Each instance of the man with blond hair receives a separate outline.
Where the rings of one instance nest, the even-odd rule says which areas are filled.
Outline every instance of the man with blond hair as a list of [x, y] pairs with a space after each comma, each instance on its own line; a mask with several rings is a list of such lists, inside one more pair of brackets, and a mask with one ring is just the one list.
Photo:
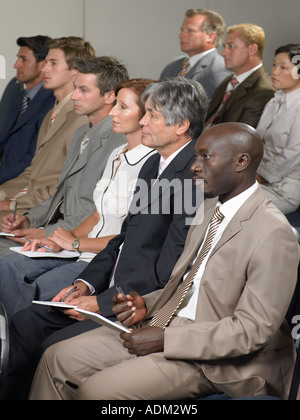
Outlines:
[[185, 18], [181, 28], [180, 39], [181, 49], [185, 56], [177, 58], [170, 63], [163, 71], [160, 78], [162, 80], [166, 78], [180, 76], [201, 82], [207, 93], [210, 100], [215, 90], [223, 80], [227, 77], [229, 73], [225, 68], [223, 59], [217, 51], [217, 49], [221, 44], [225, 28], [225, 23], [223, 18], [217, 13], [211, 10], [199, 9], [188, 9]]
[[216, 90], [209, 107], [206, 125], [207, 128], [217, 124], [229, 122], [242, 122], [256, 128], [266, 104], [274, 96], [274, 92], [270, 75], [266, 72], [263, 66], [263, 56], [265, 41], [265, 34], [263, 29], [255, 25], [249, 24], [240, 24], [228, 28], [223, 53], [226, 68], [233, 73], [224, 80]]

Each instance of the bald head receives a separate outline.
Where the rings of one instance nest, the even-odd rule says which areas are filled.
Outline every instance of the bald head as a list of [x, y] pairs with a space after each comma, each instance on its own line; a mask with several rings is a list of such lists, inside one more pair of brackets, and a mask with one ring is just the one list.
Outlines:
[[263, 156], [263, 143], [261, 138], [255, 129], [245, 124], [239, 123], [227, 123], [214, 126], [202, 134], [199, 139], [196, 146], [196, 152], [197, 158], [191, 169], [195, 174], [195, 178], [203, 179], [206, 198], [220, 196], [220, 200], [224, 202], [246, 190], [255, 183], [257, 170]]

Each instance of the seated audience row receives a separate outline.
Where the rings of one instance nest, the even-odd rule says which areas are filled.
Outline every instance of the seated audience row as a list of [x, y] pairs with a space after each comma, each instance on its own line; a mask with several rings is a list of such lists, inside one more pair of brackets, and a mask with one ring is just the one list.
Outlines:
[[[284, 213], [296, 210], [300, 204], [296, 130], [300, 83], [295, 58], [300, 52], [299, 44], [277, 49], [271, 78], [263, 69], [264, 31], [255, 25], [245, 24], [228, 27], [222, 59], [216, 50], [223, 36], [225, 23], [218, 13], [201, 9], [187, 11], [180, 37], [182, 49], [190, 58], [177, 60], [165, 69], [160, 82], [141, 79], [130, 80], [126, 67], [111, 57], [96, 57], [92, 46], [79, 38], [70, 37], [47, 41], [49, 51], [39, 71], [44, 75], [43, 89], [53, 90], [57, 105], [46, 116], [40, 130], [34, 158], [24, 173], [1, 186], [2, 231], [15, 236], [0, 239], [0, 299], [7, 308], [10, 321], [10, 352], [6, 399], [26, 398], [39, 362], [30, 397], [34, 399], [124, 399], [191, 398], [224, 391], [231, 397], [272, 394], [286, 399], [295, 358], [293, 341], [284, 319], [295, 288], [299, 258], [297, 243], [287, 221], [267, 197]], [[135, 328], [131, 334], [118, 335], [87, 320], [74, 309], [61, 312], [30, 304], [33, 299], [63, 301], [68, 294], [67, 302]], [[35, 252], [52, 248], [55, 254], [64, 249], [80, 252], [80, 257], [64, 260], [60, 258], [31, 259], [11, 251], [16, 242]], [[26, 94], [23, 102], [13, 121], [13, 125], [26, 118], [33, 99], [24, 108]], [[144, 372], [143, 382], [129, 374], [132, 369]], [[276, 344], [278, 352], [266, 362], [264, 356]], [[284, 370], [285, 381], [278, 381], [280, 368]], [[122, 286], [126, 295], [118, 294], [118, 286]], [[59, 145], [58, 138], [64, 135], [66, 139]], [[159, 370], [152, 369], [153, 360]], [[186, 349], [185, 342], [194, 343]], [[238, 380], [240, 387], [231, 386]]]

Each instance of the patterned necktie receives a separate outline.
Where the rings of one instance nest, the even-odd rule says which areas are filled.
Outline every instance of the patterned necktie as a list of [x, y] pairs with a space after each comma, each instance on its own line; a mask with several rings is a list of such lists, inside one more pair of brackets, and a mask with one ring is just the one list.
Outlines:
[[207, 256], [210, 250], [218, 229], [220, 225], [224, 218], [223, 214], [220, 212], [219, 207], [217, 207], [211, 219], [208, 232], [198, 257], [185, 280], [183, 281], [169, 301], [160, 309], [151, 321], [150, 326], [165, 329], [169, 323], [173, 316], [180, 307], [187, 293], [191, 287], [198, 271], [203, 262]]
[[218, 109], [214, 115], [209, 119], [205, 125], [205, 127], [209, 127], [212, 126], [218, 117], [223, 106], [227, 101], [235, 89], [239, 82], [236, 77], [232, 77], [234, 78], [230, 81], [230, 88], [227, 90], [226, 91], [224, 96]]
[[21, 107], [17, 118], [17, 123], [25, 113], [29, 105], [30, 99], [26, 90], [24, 90], [24, 94]]
[[54, 122], [57, 116], [57, 112], [53, 109], [50, 122], [50, 125]]
[[184, 61], [183, 66], [178, 76], [179, 77], [183, 77], [188, 73], [189, 65], [189, 60], [187, 57]]

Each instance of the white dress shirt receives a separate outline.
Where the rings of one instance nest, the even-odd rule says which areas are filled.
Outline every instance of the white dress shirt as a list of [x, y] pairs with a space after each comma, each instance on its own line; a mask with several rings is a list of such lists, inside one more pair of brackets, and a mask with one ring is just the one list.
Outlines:
[[275, 96], [266, 106], [259, 122], [257, 130], [263, 139], [265, 144], [264, 157], [258, 170], [258, 174], [271, 184], [279, 182], [286, 177], [300, 181], [300, 89], [298, 89], [286, 94], [282, 91], [278, 91]]
[[[199, 290], [204, 271], [209, 258], [213, 250], [221, 238], [227, 226], [239, 210], [258, 188], [258, 184], [257, 181], [254, 185], [242, 193], [223, 204], [219, 202], [217, 203], [216, 207], [220, 206], [220, 211], [225, 216], [219, 227], [209, 252], [199, 269], [197, 273], [192, 286], [188, 292], [181, 306], [176, 313], [177, 316], [187, 318], [195, 322]], [[192, 266], [196, 260], [201, 250], [202, 246], [201, 246], [191, 265], [188, 269], [185, 277], [187, 276]], [[208, 226], [202, 245], [204, 244], [208, 232], [209, 226]]]

